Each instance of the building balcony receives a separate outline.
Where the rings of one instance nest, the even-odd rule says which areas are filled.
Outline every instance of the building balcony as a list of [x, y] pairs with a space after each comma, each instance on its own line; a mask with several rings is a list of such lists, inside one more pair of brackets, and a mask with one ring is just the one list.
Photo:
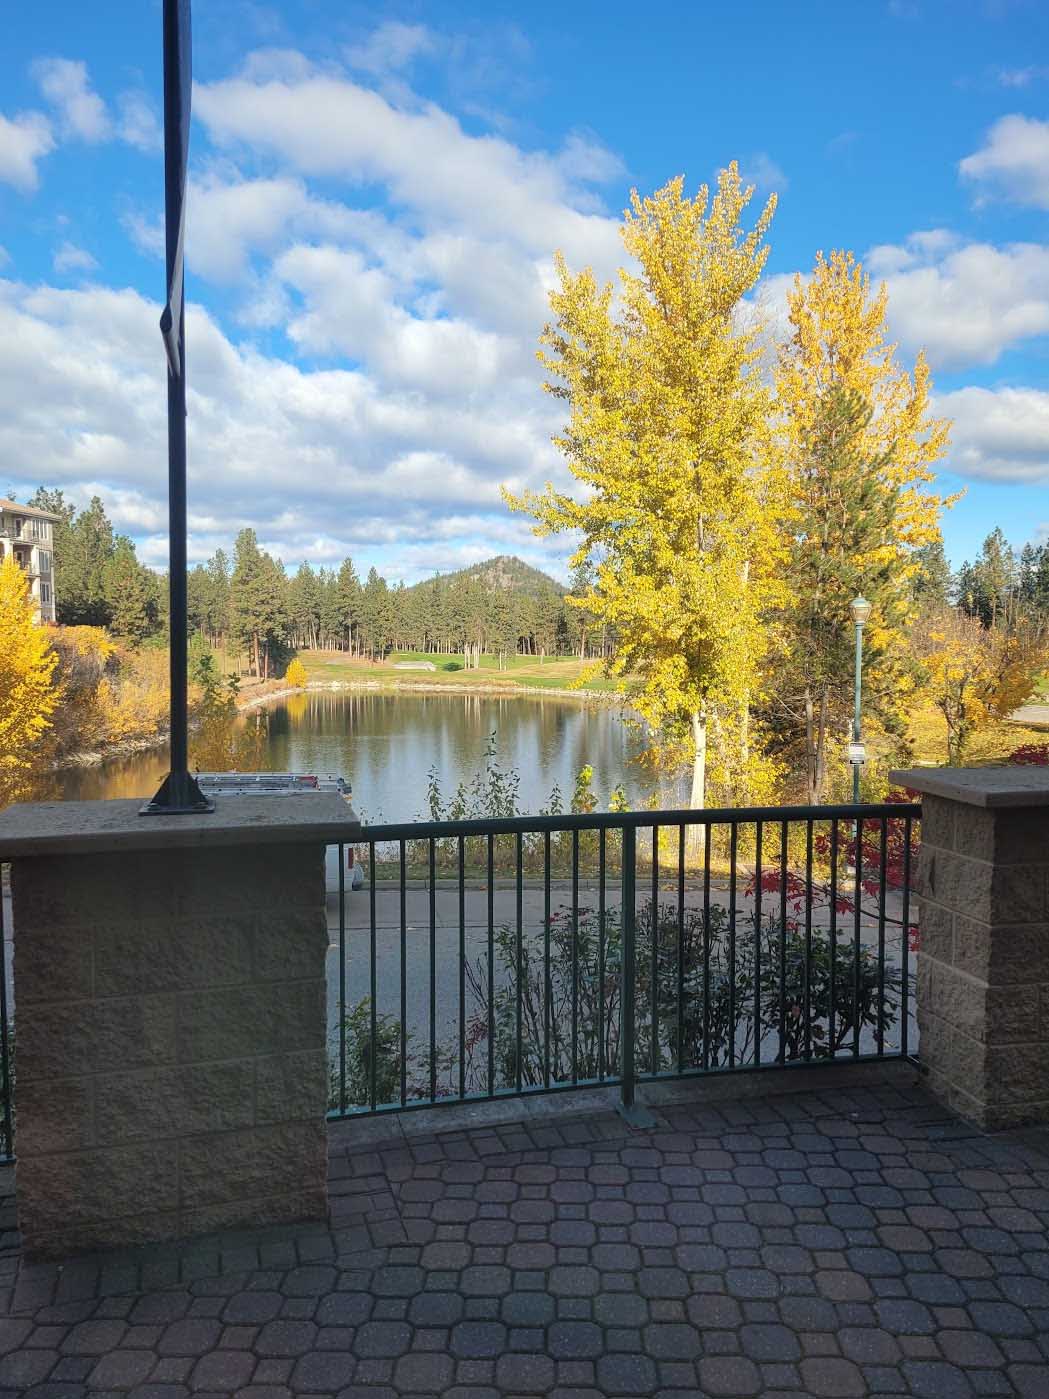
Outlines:
[[[976, 819], [935, 797], [916, 805], [562, 816], [359, 828], [347, 837], [313, 822], [309, 838], [334, 842], [327, 898], [319, 849], [274, 844], [311, 799], [294, 797], [261, 847], [259, 798], [240, 798], [242, 844], [202, 815], [134, 826], [122, 803], [83, 804], [49, 837], [41, 806], [0, 829], [0, 848], [12, 857], [13, 920], [20, 933], [18, 1123], [5, 1113], [6, 1140], [23, 1154], [0, 1238], [0, 1391], [382, 1396], [801, 1396], [1049, 1393], [1049, 1132], [1024, 1109], [1015, 1126], [990, 1136], [928, 1091], [944, 1079], [936, 1021], [964, 1013], [971, 1041], [986, 1044], [973, 1001], [944, 1000], [925, 970], [945, 954], [941, 901], [957, 900], [974, 962], [973, 921], [1003, 919], [1036, 979], [1047, 958], [1031, 941], [1046, 919], [1045, 810]], [[22, 1255], [13, 1202], [38, 1239], [74, 1218], [85, 1237], [101, 1226], [89, 1206], [105, 1194], [122, 1247], [41, 1262]], [[326, 1205], [318, 1217], [298, 1128], [326, 1099]], [[326, 1085], [315, 1083], [304, 1027], [327, 983]], [[911, 836], [927, 824], [919, 937]], [[1017, 1019], [1030, 994], [1012, 988], [1007, 1039], [1031, 1031]], [[995, 1096], [1014, 1105], [1031, 1083], [1000, 1074]], [[86, 960], [80, 901], [87, 897], [97, 920]], [[975, 1060], [959, 1077], [968, 1093], [982, 1092]], [[321, 977], [317, 933], [327, 927], [327, 977]], [[95, 993], [102, 1019], [76, 1019]], [[63, 1043], [81, 1048], [56, 1077]], [[924, 1039], [918, 1065], [915, 996]]]

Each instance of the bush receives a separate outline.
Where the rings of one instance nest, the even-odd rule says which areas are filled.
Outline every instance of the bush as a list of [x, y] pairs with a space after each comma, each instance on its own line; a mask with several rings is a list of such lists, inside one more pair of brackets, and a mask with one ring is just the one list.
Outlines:
[[308, 679], [306, 670], [303, 663], [296, 657], [289, 664], [285, 673], [285, 681], [290, 685], [300, 688], [305, 687]]

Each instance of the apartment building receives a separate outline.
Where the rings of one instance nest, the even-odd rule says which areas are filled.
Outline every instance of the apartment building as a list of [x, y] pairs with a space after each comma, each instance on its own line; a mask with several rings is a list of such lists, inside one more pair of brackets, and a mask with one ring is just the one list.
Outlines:
[[0, 497], [0, 561], [10, 555], [27, 575], [39, 622], [52, 623], [56, 620], [55, 584], [53, 562], [53, 526], [59, 517], [49, 512]]

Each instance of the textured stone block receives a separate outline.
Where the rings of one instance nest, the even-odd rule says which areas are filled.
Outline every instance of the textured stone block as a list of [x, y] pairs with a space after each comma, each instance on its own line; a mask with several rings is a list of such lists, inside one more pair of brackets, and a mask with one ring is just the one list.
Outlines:
[[18, 981], [20, 1006], [25, 1007], [39, 1003], [63, 1002], [88, 998], [93, 994], [93, 928], [60, 924], [48, 928], [47, 936], [22, 936], [15, 940], [14, 954]]
[[1049, 847], [1049, 812], [1044, 809], [1004, 810], [986, 809], [955, 804], [953, 849], [970, 857], [1001, 865], [1046, 862]]
[[27, 1082], [174, 1062], [176, 1046], [176, 1015], [174, 995], [160, 996], [132, 996], [111, 1000], [95, 1000], [37, 1006], [31, 1014], [18, 1019], [18, 1081]]
[[127, 922], [115, 921], [96, 927], [94, 936], [95, 994], [101, 997], [121, 996], [175, 990], [179, 984], [178, 961], [179, 927], [170, 917], [160, 917]]
[[280, 1054], [256, 1060], [255, 1119], [260, 1125], [290, 1120], [293, 1116], [308, 1117], [324, 1116], [327, 1109], [328, 1079], [328, 1059], [326, 1049], [314, 1049], [291, 1054]]
[[32, 1235], [38, 1230], [60, 1231], [63, 1227], [108, 1220], [135, 1214], [153, 1214], [177, 1208], [177, 1176], [176, 1155], [169, 1143], [154, 1143], [88, 1152], [72, 1152], [35, 1157], [32, 1171], [19, 1170], [18, 1203], [20, 1225]]
[[80, 1150], [93, 1146], [95, 1141], [94, 1100], [94, 1081], [87, 1077], [58, 1079], [20, 1080], [18, 1086], [17, 1149], [20, 1155]]
[[924, 900], [920, 909], [921, 957], [951, 963], [955, 961], [954, 944], [954, 930], [955, 916], [952, 911], [930, 900]]
[[292, 1052], [316, 1047], [324, 1042], [325, 1030], [324, 984], [320, 979], [301, 982], [258, 984], [229, 989], [182, 993], [179, 1004], [178, 1049], [180, 1062], [222, 1060], [272, 1054], [281, 1049]]
[[327, 1139], [325, 1123], [314, 1120], [291, 1124], [278, 1124], [235, 1132], [186, 1137], [180, 1144], [180, 1205], [190, 1210], [233, 1201], [282, 1194], [306, 1188], [324, 1188], [327, 1166]]
[[229, 1130], [250, 1127], [254, 1120], [254, 1061], [249, 1059], [212, 1065], [197, 1065], [99, 1077], [95, 1080], [97, 1137], [99, 1144], [178, 1136], [188, 1133]]
[[328, 942], [328, 931], [324, 908], [311, 911], [284, 911], [259, 915], [256, 923], [254, 971], [259, 980], [291, 980], [323, 975]]

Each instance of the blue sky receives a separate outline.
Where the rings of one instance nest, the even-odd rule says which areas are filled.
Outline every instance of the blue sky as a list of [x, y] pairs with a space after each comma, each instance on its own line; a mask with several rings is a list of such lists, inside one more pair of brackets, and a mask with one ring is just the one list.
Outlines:
[[[762, 302], [775, 324], [789, 277], [810, 270], [817, 249], [852, 248], [889, 287], [890, 326], [908, 364], [923, 345], [932, 363], [938, 408], [956, 421], [941, 485], [967, 494], [943, 522], [948, 552], [957, 564], [998, 524], [1017, 545], [1049, 537], [1049, 245], [1049, 6], [1024, 0], [713, 5], [588, 3], [358, 5], [319, 0], [197, 2], [194, 15], [195, 112], [188, 256], [191, 557], [204, 557], [246, 523], [290, 565], [354, 559], [406, 580], [504, 551], [560, 572], [565, 542], [537, 540], [499, 504], [498, 488], [564, 478], [550, 441], [558, 409], [541, 394], [533, 355], [554, 248], [610, 277], [620, 261], [616, 224], [632, 185], [647, 193], [680, 172], [693, 189], [735, 157], [760, 190], [780, 193]], [[6, 14], [0, 89], [0, 490], [26, 495], [42, 480], [82, 501], [98, 490], [150, 562], [165, 561], [164, 359], [156, 323], [161, 299], [160, 0], [59, 1]]]

